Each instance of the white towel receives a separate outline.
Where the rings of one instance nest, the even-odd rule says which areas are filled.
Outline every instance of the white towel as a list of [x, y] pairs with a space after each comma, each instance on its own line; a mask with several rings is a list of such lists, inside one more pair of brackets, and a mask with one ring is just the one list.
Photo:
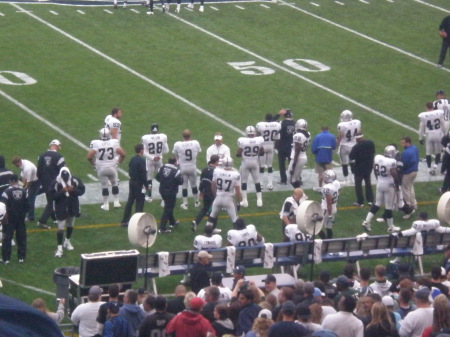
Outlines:
[[272, 243], [265, 243], [264, 262], [264, 268], [273, 268], [274, 264], [274, 256], [273, 251], [274, 253], [274, 248]]
[[[71, 185], [71, 181], [72, 175], [71, 177], [70, 170], [66, 167], [62, 167], [57, 177], [56, 176], [56, 181], [61, 184], [63, 188], [67, 187], [68, 186], [73, 186]], [[61, 174], [64, 170], [65, 171], [69, 174], [69, 178], [67, 182], [65, 182], [63, 178], [62, 179]], [[65, 193], [67, 197], [69, 196], [69, 192], [67, 192]]]
[[169, 252], [157, 252], [159, 261], [158, 265], [159, 273], [159, 277], [163, 277], [169, 275], [170, 275], [169, 264]]
[[358, 242], [365, 240], [369, 235], [366, 233], [362, 233], [364, 234], [357, 235], [356, 238]]
[[313, 259], [316, 264], [322, 263], [322, 240], [318, 239], [314, 241], [314, 246]]
[[226, 271], [228, 273], [232, 273], [234, 268], [235, 268], [236, 248], [234, 246], [227, 246], [227, 252]]
[[423, 238], [421, 232], [417, 232], [414, 244], [412, 251], [413, 255], [417, 256], [419, 255], [423, 255]]

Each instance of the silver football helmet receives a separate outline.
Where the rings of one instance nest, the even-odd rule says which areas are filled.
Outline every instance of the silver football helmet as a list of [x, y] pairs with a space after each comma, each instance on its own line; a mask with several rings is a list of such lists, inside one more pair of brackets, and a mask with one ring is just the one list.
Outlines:
[[307, 130], [308, 125], [307, 121], [303, 119], [299, 119], [296, 123], [295, 128], [297, 130]]
[[394, 158], [396, 157], [396, 153], [397, 151], [395, 147], [391, 145], [387, 145], [389, 146], [386, 146], [384, 152], [384, 156], [388, 157], [389, 158]]
[[353, 116], [352, 112], [349, 110], [345, 110], [341, 113], [340, 118], [342, 122], [344, 122], [351, 121]]
[[0, 202], [0, 223], [3, 220], [6, 214], [6, 205], [4, 203]]
[[229, 156], [225, 156], [222, 161], [222, 164], [224, 168], [233, 168], [233, 159]]
[[110, 131], [108, 128], [103, 128], [99, 130], [99, 136], [101, 140], [109, 140], [111, 138]]
[[325, 183], [331, 183], [335, 181], [336, 179], [336, 175], [334, 171], [334, 170], [329, 169], [331, 170], [325, 170], [323, 174], [323, 178]]
[[254, 136], [256, 133], [256, 129], [252, 126], [247, 126], [245, 130], [245, 133], [247, 137], [251, 136], [252, 135]]

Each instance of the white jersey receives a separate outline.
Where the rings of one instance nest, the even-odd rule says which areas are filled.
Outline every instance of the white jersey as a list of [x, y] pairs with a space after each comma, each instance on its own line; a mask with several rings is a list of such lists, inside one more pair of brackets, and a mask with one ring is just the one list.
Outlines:
[[258, 163], [259, 151], [265, 140], [261, 137], [240, 137], [237, 142], [238, 147], [242, 149], [242, 160], [246, 162], [253, 162]]
[[302, 198], [297, 202], [294, 198], [293, 196], [287, 197], [284, 202], [282, 206], [281, 210], [279, 214], [280, 215], [280, 219], [283, 219], [283, 216], [290, 218], [293, 216], [295, 217], [298, 209], [301, 203], [302, 202], [308, 199], [308, 196], [305, 194], [303, 194]]
[[337, 127], [339, 133], [344, 135], [340, 141], [340, 145], [353, 147], [356, 143], [356, 139], [355, 138], [357, 134], [361, 131], [361, 122], [356, 119], [352, 119], [354, 120], [344, 122], [340, 122]]
[[219, 145], [218, 147], [215, 143], [207, 149], [206, 154], [206, 159], [207, 163], [208, 163], [212, 155], [218, 155], [219, 157], [219, 164], [222, 164], [223, 160], [223, 158], [227, 156], [231, 156], [230, 154], [230, 150], [228, 146], [224, 144]]
[[228, 241], [234, 246], [238, 247], [249, 246], [253, 246], [258, 245], [257, 238], [258, 234], [254, 225], [251, 224], [246, 226], [247, 227], [241, 230], [237, 230], [233, 229], [228, 231], [227, 236]]
[[216, 249], [221, 248], [222, 244], [222, 238], [219, 234], [215, 234], [210, 237], [203, 235], [197, 235], [194, 239], [194, 244], [193, 242], [194, 247], [198, 250], [212, 249]]
[[445, 98], [441, 99], [440, 99], [433, 102], [433, 108], [436, 110], [442, 110], [444, 114], [444, 121], [446, 121], [450, 120], [450, 102]]
[[279, 139], [279, 133], [281, 128], [281, 124], [275, 121], [271, 122], [261, 122], [257, 123], [256, 128], [256, 130], [263, 139], [264, 141], [264, 145], [273, 145], [275, 141]]
[[326, 195], [330, 195], [332, 199], [332, 213], [335, 214], [337, 210], [336, 207], [339, 195], [339, 191], [341, 187], [340, 181], [336, 180], [332, 182], [324, 185], [322, 191], [322, 208], [324, 211], [328, 209]]
[[403, 236], [409, 236], [417, 234], [419, 232], [425, 231], [427, 232], [431, 231], [435, 231], [439, 233], [446, 233], [450, 232], [450, 228], [445, 227], [441, 227], [440, 224], [439, 220], [435, 219], [431, 219], [427, 220], [418, 220], [414, 222], [413, 223], [411, 229], [403, 231], [402, 232]]
[[104, 122], [105, 123], [105, 127], [110, 130], [116, 128], [117, 130], [117, 139], [119, 142], [120, 144], [121, 136], [121, 124], [120, 120], [116, 118], [111, 115], [107, 115]]
[[33, 182], [38, 180], [37, 175], [37, 168], [33, 162], [29, 161], [30, 160], [22, 159], [22, 166], [20, 167], [21, 171], [21, 177], [27, 180], [27, 182]]
[[160, 161], [162, 162], [162, 158], [163, 154], [165, 154], [169, 152], [167, 141], [167, 135], [160, 133], [155, 134], [149, 134], [142, 136], [141, 142], [144, 146], [144, 156], [149, 159], [152, 160], [157, 156], [161, 157]]
[[216, 191], [216, 196], [228, 196], [233, 197], [234, 193], [235, 186], [239, 186], [240, 182], [240, 175], [238, 171], [233, 170], [228, 170], [220, 168], [215, 168], [213, 175], [213, 179], [216, 183], [217, 190]]
[[422, 139], [424, 135], [438, 134], [440, 138], [440, 136], [444, 134], [444, 112], [441, 110], [435, 110], [419, 113], [418, 117], [420, 121], [419, 132], [419, 139]]
[[307, 158], [306, 151], [311, 139], [310, 133], [306, 131], [302, 131], [304, 132], [298, 132], [294, 134], [293, 139], [293, 144], [290, 158], [293, 159], [295, 158], [295, 153], [296, 143], [300, 144], [300, 152], [298, 158]]
[[298, 225], [296, 224], [290, 224], [285, 227], [285, 234], [286, 236], [289, 240], [291, 242], [306, 241], [310, 241], [312, 237], [308, 234], [304, 234], [298, 229]]
[[90, 148], [94, 150], [96, 154], [96, 158], [95, 165], [97, 168], [104, 167], [115, 167], [117, 164], [117, 149], [120, 147], [118, 139], [110, 139], [108, 140], [93, 140], [90, 145]]
[[397, 164], [396, 160], [392, 158], [385, 157], [384, 155], [376, 155], [374, 159], [374, 173], [379, 183], [394, 184], [394, 179], [391, 173], [391, 168], [396, 168]]
[[180, 167], [196, 166], [196, 159], [199, 152], [201, 152], [201, 148], [199, 142], [195, 140], [191, 140], [187, 141], [179, 141], [174, 144], [173, 153], [177, 156]]
[[[231, 301], [232, 297], [232, 292], [228, 287], [220, 286], [215, 286], [219, 289], [220, 293], [219, 299], [219, 303], [226, 304], [227, 304]], [[198, 292], [197, 297], [199, 297], [204, 300], [205, 300], [206, 296], [205, 295], [205, 287]]]

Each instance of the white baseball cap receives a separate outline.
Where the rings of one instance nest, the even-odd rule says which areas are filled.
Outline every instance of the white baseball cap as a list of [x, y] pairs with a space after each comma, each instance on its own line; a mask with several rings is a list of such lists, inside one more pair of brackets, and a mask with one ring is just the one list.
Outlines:
[[49, 145], [49, 146], [56, 145], [60, 147], [61, 147], [61, 144], [59, 140], [55, 139], [51, 141]]
[[223, 139], [222, 135], [215, 135], [214, 138], [214, 140], [222, 140]]

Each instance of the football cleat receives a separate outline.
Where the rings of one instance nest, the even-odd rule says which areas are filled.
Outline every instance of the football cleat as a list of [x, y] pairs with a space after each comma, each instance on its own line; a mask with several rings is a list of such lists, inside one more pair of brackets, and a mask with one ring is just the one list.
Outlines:
[[191, 230], [194, 232], [198, 231], [197, 230], [197, 224], [195, 220], [191, 222]]
[[3, 264], [7, 265], [11, 262], [9, 260], [5, 260], [3, 263]]
[[71, 244], [70, 240], [69, 239], [65, 239], [64, 243], [63, 244], [63, 248], [64, 248], [70, 251], [70, 250], [74, 250], [74, 248]]
[[58, 246], [57, 250], [56, 251], [54, 256], [57, 257], [61, 258], [63, 255], [63, 251], [62, 246]]
[[362, 225], [365, 229], [365, 230], [370, 232], [371, 231], [371, 227], [370, 223], [366, 222], [368, 221], [363, 221]]
[[273, 186], [271, 184], [267, 186], [268, 188], [268, 190], [273, 190]]
[[163, 4], [162, 8], [162, 12], [165, 13], [167, 9], [165, 4], [164, 6]]
[[249, 207], [248, 206], [248, 201], [241, 201], [240, 203], [240, 207], [241, 206], [245, 208]]
[[123, 8], [126, 8], [127, 7], [127, 3], [128, 2], [124, 1], [123, 6]]
[[153, 200], [150, 196], [145, 196], [145, 201], [151, 203]]
[[192, 9], [194, 8], [194, 4], [193, 3], [189, 3], [191, 4], [188, 4], [187, 8]]
[[42, 229], [50, 229], [50, 227], [48, 225], [44, 224], [43, 224], [38, 221], [37, 224], [38, 227]]
[[384, 223], [385, 221], [385, 219], [381, 217], [377, 218], [376, 221], [380, 223]]
[[161, 207], [164, 207], [165, 205], [164, 200], [162, 200], [160, 204]]
[[429, 175], [431, 176], [435, 176], [436, 175], [436, 171], [433, 167], [432, 169], [429, 169]]
[[410, 218], [413, 213], [415, 213], [415, 209], [414, 209], [410, 212], [412, 213], [406, 214], [402, 217], [404, 218], [402, 219], [406, 219], [405, 220]]
[[171, 224], [168, 226], [172, 229], [179, 225], [179, 223], [181, 222], [177, 221], [173, 224]]
[[262, 207], [263, 206], [263, 202], [262, 199], [257, 199], [257, 207]]
[[177, 4], [176, 8], [175, 13], [179, 13], [180, 12], [180, 8], [181, 8], [180, 4]]
[[147, 12], [145, 13], [149, 15], [154, 15], [154, 12], [153, 11], [149, 11]]
[[201, 12], [204, 12], [204, 7], [202, 4], [199, 8], [200, 13]]
[[182, 209], [187, 210], [188, 210], [188, 204], [184, 203], [183, 202], [180, 206]]
[[171, 233], [171, 230], [169, 229], [159, 229], [158, 232], [160, 234], [164, 234]]
[[195, 201], [194, 207], [195, 206], [197, 208], [201, 206], [201, 202], [199, 201]]
[[19, 259], [18, 263], [19, 262], [20, 263], [24, 263], [24, 259]]
[[103, 204], [102, 206], [101, 204], [101, 209], [106, 210], [104, 211], [109, 211], [109, 204]]
[[119, 201], [114, 201], [114, 207], [117, 208], [121, 207], [121, 205]]
[[401, 228], [396, 226], [390, 226], [389, 228], [388, 226], [387, 232], [390, 233], [397, 232], [401, 230]]

